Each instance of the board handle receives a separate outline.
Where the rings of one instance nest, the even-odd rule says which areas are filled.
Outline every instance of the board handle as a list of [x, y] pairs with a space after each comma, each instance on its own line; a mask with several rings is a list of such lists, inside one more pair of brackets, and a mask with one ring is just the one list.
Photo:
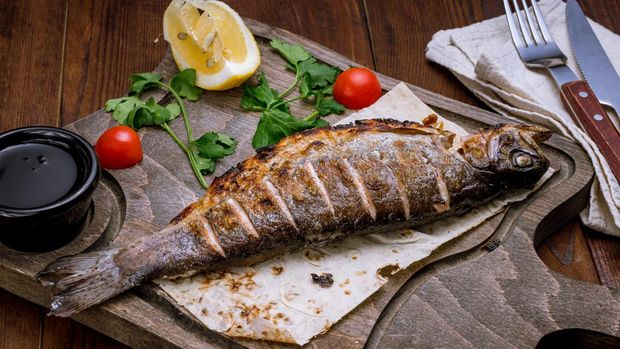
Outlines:
[[620, 134], [603, 108], [598, 99], [586, 81], [572, 81], [561, 86], [562, 96], [564, 101], [570, 109], [576, 122], [592, 139], [598, 147], [600, 151], [605, 158], [616, 178], [620, 183]]

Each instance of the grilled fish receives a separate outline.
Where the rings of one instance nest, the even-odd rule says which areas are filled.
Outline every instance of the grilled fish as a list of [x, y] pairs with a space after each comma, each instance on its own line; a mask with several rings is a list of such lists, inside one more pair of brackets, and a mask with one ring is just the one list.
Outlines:
[[43, 285], [55, 287], [56, 295], [52, 297], [51, 314], [67, 316], [108, 299], [146, 280], [195, 271], [216, 269], [226, 265], [250, 264], [311, 244], [321, 244], [353, 234], [374, 233], [409, 227], [460, 214], [509, 190], [534, 185], [547, 169], [550, 164], [538, 145], [552, 135], [547, 129], [526, 125], [499, 125], [454, 143], [454, 134], [421, 124], [383, 119], [362, 120], [350, 125], [311, 130], [287, 137], [271, 148], [262, 150], [214, 180], [201, 200], [188, 206], [162, 230], [139, 240], [130, 246], [64, 257], [48, 265], [37, 277]]

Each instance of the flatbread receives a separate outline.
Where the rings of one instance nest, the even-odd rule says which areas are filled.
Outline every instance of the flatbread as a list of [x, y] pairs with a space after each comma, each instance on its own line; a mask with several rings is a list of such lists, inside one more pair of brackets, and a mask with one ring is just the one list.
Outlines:
[[[177, 302], [211, 330], [230, 336], [293, 343], [303, 345], [315, 336], [328, 331], [330, 327], [370, 296], [389, 280], [377, 272], [388, 265], [396, 272], [428, 256], [443, 244], [474, 228], [504, 209], [507, 204], [525, 199], [532, 192], [542, 185], [554, 172], [551, 168], [533, 189], [513, 192], [474, 209], [464, 215], [450, 218], [420, 227], [378, 235], [355, 236], [317, 248], [309, 248], [279, 257], [248, 267], [232, 267], [223, 271], [199, 274], [185, 279], [155, 281]], [[421, 101], [403, 84], [399, 84], [371, 106], [338, 122], [344, 124], [360, 119], [382, 117], [420, 122], [430, 114], [437, 114]], [[331, 273], [335, 284], [328, 288], [323, 288], [311, 281], [311, 274]], [[443, 122], [443, 127], [463, 137], [468, 134], [462, 127], [439, 116], [438, 123]]]

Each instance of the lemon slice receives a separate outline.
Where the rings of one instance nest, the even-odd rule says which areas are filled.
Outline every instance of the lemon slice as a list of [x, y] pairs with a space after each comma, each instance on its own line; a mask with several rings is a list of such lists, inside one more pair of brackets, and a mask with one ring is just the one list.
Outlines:
[[164, 37], [170, 45], [176, 64], [180, 70], [194, 68], [197, 72], [196, 85], [207, 90], [225, 90], [238, 86], [249, 78], [258, 68], [260, 64], [260, 52], [253, 36], [238, 14], [226, 4], [220, 1], [206, 0], [174, 0], [165, 11], [163, 23]]

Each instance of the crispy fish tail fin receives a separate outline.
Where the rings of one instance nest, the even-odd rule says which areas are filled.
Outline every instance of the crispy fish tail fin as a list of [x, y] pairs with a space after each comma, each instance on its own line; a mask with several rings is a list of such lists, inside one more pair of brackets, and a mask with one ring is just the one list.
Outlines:
[[111, 249], [102, 251], [93, 252], [72, 256], [63, 257], [51, 263], [47, 267], [37, 274], [37, 278], [43, 286], [54, 288], [56, 295], [52, 297], [50, 315], [66, 317], [89, 307], [100, 303], [124, 291], [132, 286], [124, 279], [122, 270], [115, 262], [114, 258], [118, 253], [120, 249]]
[[52, 298], [50, 314], [66, 317], [104, 301], [149, 279], [169, 275], [176, 275], [210, 265], [214, 258], [221, 258], [195, 228], [203, 225], [192, 223], [190, 228], [185, 224], [171, 225], [156, 233], [148, 235], [126, 247], [90, 252], [61, 258], [51, 263], [38, 274], [37, 278], [42, 285], [53, 288], [55, 294]]

